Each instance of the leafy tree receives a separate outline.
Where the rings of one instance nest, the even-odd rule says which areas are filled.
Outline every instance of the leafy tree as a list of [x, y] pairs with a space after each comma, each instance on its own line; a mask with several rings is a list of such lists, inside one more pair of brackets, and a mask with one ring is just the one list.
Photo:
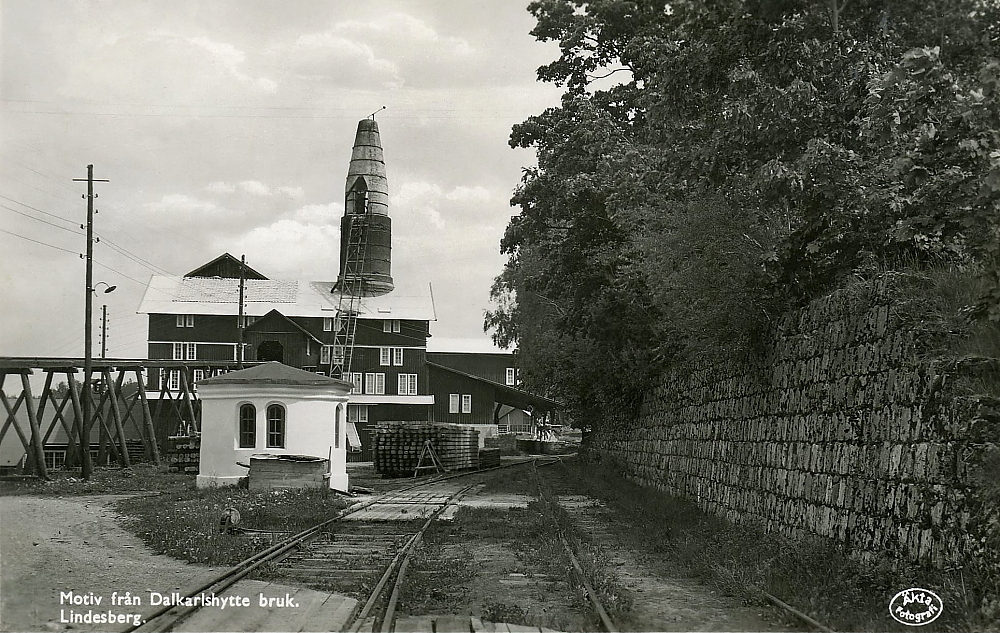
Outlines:
[[594, 420], [610, 407], [635, 406], [661, 368], [679, 355], [705, 351], [738, 352], [777, 311], [835, 286], [858, 266], [874, 259], [982, 261], [997, 257], [997, 192], [1000, 187], [1000, 141], [997, 137], [997, 65], [992, 61], [1000, 14], [996, 0], [734, 0], [622, 1], [539, 0], [528, 6], [537, 21], [534, 37], [560, 42], [560, 58], [539, 69], [538, 79], [566, 87], [562, 104], [513, 127], [511, 146], [536, 148], [538, 167], [527, 170], [511, 202], [522, 210], [511, 222], [500, 247], [510, 260], [492, 290], [498, 303], [485, 322], [499, 342], [518, 344], [528, 383], [564, 399], [576, 413]]

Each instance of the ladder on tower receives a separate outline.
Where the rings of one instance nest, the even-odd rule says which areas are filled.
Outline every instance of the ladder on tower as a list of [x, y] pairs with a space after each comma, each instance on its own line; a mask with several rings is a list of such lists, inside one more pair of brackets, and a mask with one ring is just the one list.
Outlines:
[[363, 275], [367, 261], [367, 255], [369, 216], [366, 204], [363, 213], [349, 215], [350, 222], [348, 246], [342, 266], [343, 273], [339, 291], [338, 310], [339, 329], [337, 329], [331, 362], [330, 377], [339, 377], [344, 380], [351, 381], [351, 367], [353, 355], [358, 313], [360, 309], [363, 290]]

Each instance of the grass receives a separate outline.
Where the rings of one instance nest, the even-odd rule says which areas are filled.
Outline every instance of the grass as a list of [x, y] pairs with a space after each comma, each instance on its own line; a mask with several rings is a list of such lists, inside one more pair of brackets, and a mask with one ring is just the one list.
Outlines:
[[79, 470], [58, 470], [49, 472], [51, 479], [47, 481], [35, 478], [22, 478], [6, 480], [0, 480], [0, 495], [26, 495], [43, 496], [123, 494], [149, 492], [166, 492], [183, 490], [194, 487], [195, 476], [189, 474], [169, 472], [166, 466], [155, 466], [148, 464], [136, 464], [129, 468], [95, 468], [89, 481], [82, 479]]
[[755, 605], [763, 603], [759, 591], [765, 591], [839, 631], [908, 631], [887, 616], [888, 601], [897, 591], [910, 587], [925, 587], [937, 591], [945, 601], [945, 613], [935, 625], [935, 630], [979, 631], [1000, 629], [1000, 571], [985, 564], [975, 569], [944, 571], [900, 562], [887, 557], [867, 567], [853, 559], [831, 541], [794, 542], [752, 527], [738, 526], [699, 510], [694, 504], [629, 482], [608, 467], [569, 459], [558, 478], [607, 505], [614, 519], [613, 529], [625, 545], [665, 576], [681, 570]]
[[[262, 491], [254, 492], [233, 487], [205, 490], [187, 490], [154, 496], [138, 496], [120, 500], [115, 508], [125, 516], [126, 526], [157, 553], [194, 563], [213, 565], [229, 565], [234, 564], [271, 545], [290, 533], [296, 533], [329, 518], [348, 504], [343, 499], [324, 490], [311, 489]], [[235, 508], [241, 515], [239, 527], [253, 532], [230, 534], [220, 531], [220, 519], [226, 508]]]

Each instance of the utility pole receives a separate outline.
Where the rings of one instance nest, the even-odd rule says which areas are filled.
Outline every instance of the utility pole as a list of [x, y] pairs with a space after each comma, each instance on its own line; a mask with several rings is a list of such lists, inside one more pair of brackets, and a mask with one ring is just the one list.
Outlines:
[[245, 325], [244, 302], [245, 268], [246, 270], [245, 254], [241, 256], [241, 261], [239, 285], [238, 330], [238, 348], [237, 353], [238, 369], [243, 370], [244, 354], [244, 333]]
[[[86, 283], [85, 312], [85, 354], [82, 402], [83, 416], [79, 446], [81, 451], [81, 474], [84, 479], [89, 479], [92, 472], [92, 466], [89, 447], [89, 443], [92, 420], [92, 387], [91, 383], [92, 375], [92, 300], [94, 291], [93, 286], [93, 247], [94, 200], [97, 197], [93, 190], [93, 164], [87, 166], [88, 174], [86, 180], [88, 184], [87, 201], [87, 212]], [[97, 179], [96, 182], [110, 182], [105, 179]], [[85, 179], [72, 179], [79, 183]]]
[[104, 359], [106, 358], [107, 328], [107, 305], [103, 303], [102, 308], [102, 327], [101, 350], [101, 358]]

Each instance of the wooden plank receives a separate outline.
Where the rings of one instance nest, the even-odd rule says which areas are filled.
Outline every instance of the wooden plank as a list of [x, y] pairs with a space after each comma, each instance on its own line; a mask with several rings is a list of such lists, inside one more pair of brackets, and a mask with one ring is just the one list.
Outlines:
[[357, 599], [337, 594], [328, 594], [327, 598], [320, 606], [316, 612], [306, 613], [299, 623], [298, 631], [338, 631], [342, 630], [354, 614], [358, 605]]
[[257, 601], [258, 595], [269, 583], [261, 581], [241, 580], [224, 592], [222, 596], [238, 595], [250, 598], [250, 607], [234, 607], [222, 609], [215, 607], [204, 608], [197, 611], [172, 630], [176, 631], [207, 633], [218, 631], [243, 631], [248, 632], [257, 631], [255, 624], [266, 616], [265, 610], [259, 607]]
[[435, 618], [431, 616], [408, 616], [397, 618], [395, 622], [395, 631], [410, 633], [435, 633], [434, 628], [434, 622]]
[[[265, 596], [283, 597], [282, 592], [289, 594], [297, 607], [275, 607], [267, 611], [262, 607], [263, 617], [255, 622], [255, 631], [290, 631], [298, 629], [298, 623], [305, 613], [304, 605], [317, 600], [322, 604], [328, 597], [326, 594], [300, 587], [292, 587], [271, 583], [264, 591]], [[257, 600], [259, 596], [255, 593], [251, 600]]]
[[472, 633], [495, 633], [495, 626], [492, 622], [484, 621], [477, 617], [471, 617], [470, 622]]
[[443, 615], [445, 616], [438, 616], [435, 620], [435, 633], [471, 633], [472, 626], [470, 616]]

